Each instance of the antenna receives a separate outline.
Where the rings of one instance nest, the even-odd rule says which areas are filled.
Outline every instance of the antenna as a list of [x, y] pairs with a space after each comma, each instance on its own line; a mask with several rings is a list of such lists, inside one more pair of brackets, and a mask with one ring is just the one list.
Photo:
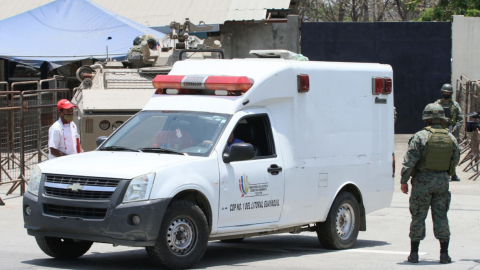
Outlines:
[[109, 61], [108, 57], [109, 59], [108, 54], [108, 46], [106, 46], [106, 54], [107, 58], [106, 56], [106, 61]]

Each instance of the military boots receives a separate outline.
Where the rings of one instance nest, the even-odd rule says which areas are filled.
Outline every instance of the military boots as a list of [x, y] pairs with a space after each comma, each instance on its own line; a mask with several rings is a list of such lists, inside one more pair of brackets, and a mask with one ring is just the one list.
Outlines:
[[411, 252], [408, 258], [408, 261], [412, 263], [418, 263], [419, 261], [418, 251], [420, 242], [418, 241], [411, 241]]
[[449, 257], [448, 252], [449, 241], [442, 241], [444, 242], [440, 242], [441, 249], [440, 252], [440, 263], [445, 264], [451, 263], [451, 258]]
[[440, 263], [445, 264], [451, 263], [451, 257], [449, 257], [448, 252], [444, 253], [441, 253], [440, 256]]
[[419, 261], [419, 259], [418, 252], [414, 252], [412, 250], [408, 258], [408, 262], [414, 263], [418, 263]]
[[452, 175], [451, 177], [451, 181], [460, 181], [460, 178], [455, 174], [456, 175]]

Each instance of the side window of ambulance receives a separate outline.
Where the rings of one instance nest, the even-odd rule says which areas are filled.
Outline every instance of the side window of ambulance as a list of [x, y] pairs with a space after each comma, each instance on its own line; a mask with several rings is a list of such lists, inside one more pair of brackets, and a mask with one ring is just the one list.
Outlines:
[[261, 115], [249, 116], [241, 119], [237, 124], [234, 130], [234, 138], [244, 142], [252, 144], [254, 148], [255, 152], [255, 159], [264, 158], [275, 157], [276, 155], [274, 142], [269, 119], [267, 114], [259, 114]]

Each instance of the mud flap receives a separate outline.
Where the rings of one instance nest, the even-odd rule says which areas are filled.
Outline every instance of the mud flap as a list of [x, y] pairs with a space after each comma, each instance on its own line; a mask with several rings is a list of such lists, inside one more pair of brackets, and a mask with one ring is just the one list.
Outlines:
[[360, 213], [360, 218], [359, 231], [366, 231], [366, 218], [365, 209], [362, 201], [359, 205]]

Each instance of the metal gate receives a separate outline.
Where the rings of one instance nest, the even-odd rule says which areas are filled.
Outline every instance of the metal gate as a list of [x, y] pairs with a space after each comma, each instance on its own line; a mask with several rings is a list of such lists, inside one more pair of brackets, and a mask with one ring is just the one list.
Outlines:
[[392, 65], [394, 77], [394, 98], [398, 116], [395, 126], [396, 133], [414, 133], [424, 127], [421, 115], [426, 105], [441, 98], [440, 90], [442, 85], [451, 81], [451, 57], [452, 43], [451, 39], [452, 29], [451, 22], [386, 22], [364, 23], [312, 23], [302, 23], [301, 36], [301, 52], [311, 60], [324, 61], [355, 62], [366, 62], [388, 64]]
[[[476, 180], [480, 175], [479, 164], [480, 166], [480, 135], [478, 131], [467, 133], [465, 128], [461, 129], [460, 139], [461, 153], [467, 153], [465, 157], [460, 161], [460, 165], [467, 162], [467, 164], [463, 171], [465, 172], [474, 171], [475, 173], [468, 180]], [[462, 110], [466, 114], [480, 111], [480, 80], [470, 80], [462, 75], [456, 82], [456, 99], [459, 103]], [[479, 122], [479, 118], [465, 118], [464, 123], [464, 128], [467, 121], [472, 121]]]
[[[0, 84], [5, 86], [5, 91], [0, 91], [0, 185], [11, 184], [11, 188], [7, 191], [7, 196], [20, 187], [20, 194], [23, 195], [25, 191], [25, 186], [35, 165], [47, 159], [48, 159], [48, 132], [49, 128], [57, 119], [57, 110], [56, 108], [58, 100], [65, 98], [70, 100], [71, 96], [71, 90], [66, 88], [57, 88], [60, 84], [64, 84], [64, 81], [60, 81], [58, 77], [39, 81], [11, 83], [11, 89], [8, 89], [8, 84], [4, 82], [0, 82]], [[46, 82], [50, 82], [54, 84], [54, 89], [41, 89], [41, 85]], [[32, 86], [37, 90], [19, 91], [15, 90], [20, 87], [26, 85]], [[0, 204], [3, 203], [0, 197]]]

